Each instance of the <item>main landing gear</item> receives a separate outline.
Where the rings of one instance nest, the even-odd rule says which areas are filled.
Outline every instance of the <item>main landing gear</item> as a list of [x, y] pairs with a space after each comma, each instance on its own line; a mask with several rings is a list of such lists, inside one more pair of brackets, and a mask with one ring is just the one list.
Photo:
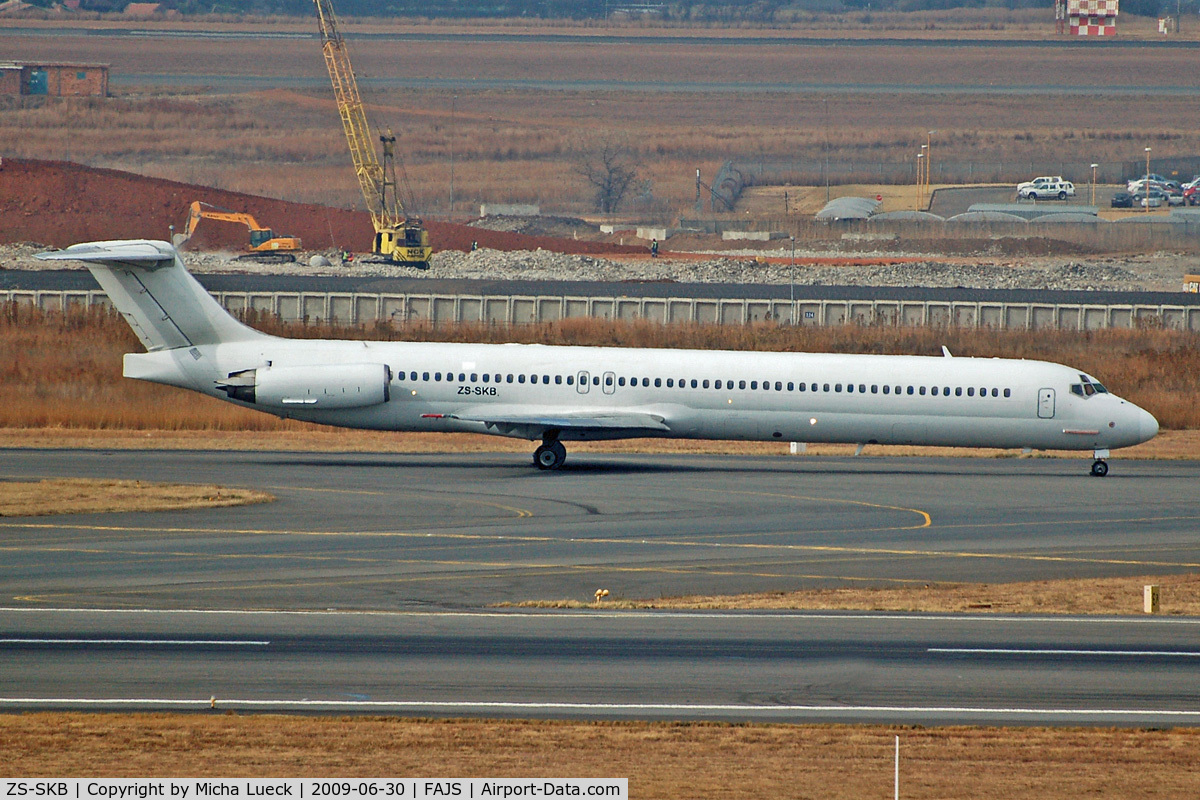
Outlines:
[[545, 439], [541, 445], [536, 449], [533, 455], [534, 464], [541, 470], [555, 470], [561, 467], [566, 457], [566, 450], [564, 445], [556, 439]]
[[1091, 475], [1097, 477], [1104, 477], [1109, 473], [1109, 468], [1105, 459], [1109, 456], [1109, 450], [1096, 450], [1094, 454], [1095, 460], [1091, 467]]

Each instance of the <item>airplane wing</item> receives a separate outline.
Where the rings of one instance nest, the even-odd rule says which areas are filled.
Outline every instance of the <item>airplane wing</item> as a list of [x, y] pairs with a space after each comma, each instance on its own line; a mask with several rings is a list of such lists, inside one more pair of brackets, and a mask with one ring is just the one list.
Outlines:
[[448, 418], [482, 423], [502, 434], [520, 433], [535, 438], [547, 431], [554, 430], [562, 432], [617, 434], [635, 435], [666, 432], [671, 430], [663, 416], [643, 411], [614, 409], [610, 411], [599, 409], [586, 410], [554, 408], [532, 409], [498, 405], [466, 408], [444, 416]]

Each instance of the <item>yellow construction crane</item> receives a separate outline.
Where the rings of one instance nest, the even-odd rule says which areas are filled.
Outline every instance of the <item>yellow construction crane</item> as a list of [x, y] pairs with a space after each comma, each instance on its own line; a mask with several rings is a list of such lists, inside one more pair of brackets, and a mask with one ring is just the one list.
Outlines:
[[314, 0], [317, 13], [324, 56], [359, 184], [375, 229], [373, 252], [388, 257], [392, 262], [426, 267], [432, 251], [427, 231], [419, 218], [407, 216], [397, 194], [393, 161], [395, 138], [390, 131], [378, 137], [382, 146], [383, 160], [377, 155], [373, 138], [344, 40], [338, 29], [332, 0]]
[[242, 224], [249, 230], [249, 253], [238, 258], [253, 260], [263, 263], [287, 263], [296, 261], [294, 253], [301, 249], [301, 239], [291, 236], [276, 234], [273, 230], [261, 226], [251, 214], [221, 208], [195, 200], [190, 206], [188, 219], [183, 233], [175, 236], [174, 244], [178, 247], [190, 239], [201, 219], [211, 219]]

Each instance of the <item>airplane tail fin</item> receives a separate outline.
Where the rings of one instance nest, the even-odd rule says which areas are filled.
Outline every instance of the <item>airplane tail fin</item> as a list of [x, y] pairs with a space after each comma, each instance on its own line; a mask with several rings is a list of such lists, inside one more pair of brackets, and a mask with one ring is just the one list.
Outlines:
[[253, 339], [266, 336], [238, 322], [186, 270], [175, 248], [165, 241], [145, 240], [116, 240], [76, 244], [63, 250], [38, 253], [37, 258], [48, 261], [75, 260], [84, 262], [116, 308], [125, 318], [149, 352]]

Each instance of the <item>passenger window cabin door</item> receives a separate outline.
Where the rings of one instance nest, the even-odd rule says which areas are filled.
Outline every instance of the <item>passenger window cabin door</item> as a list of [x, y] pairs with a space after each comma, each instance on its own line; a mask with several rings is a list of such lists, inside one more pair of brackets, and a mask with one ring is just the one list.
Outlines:
[[583, 394], [589, 393], [590, 388], [590, 375], [588, 371], [580, 371], [577, 375], [577, 392]]
[[614, 394], [616, 386], [616, 377], [614, 372], [603, 372], [602, 391], [606, 394]]
[[1054, 417], [1055, 411], [1055, 390], [1051, 388], [1043, 388], [1039, 390], [1038, 399], [1038, 418], [1050, 419]]

